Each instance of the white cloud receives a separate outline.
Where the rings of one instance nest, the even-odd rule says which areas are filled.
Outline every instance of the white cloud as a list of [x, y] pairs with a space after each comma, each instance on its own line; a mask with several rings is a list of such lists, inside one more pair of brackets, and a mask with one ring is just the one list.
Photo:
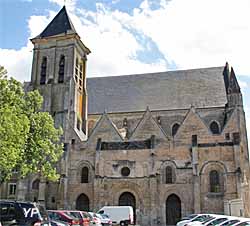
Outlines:
[[53, 17], [55, 16], [56, 12], [50, 11], [49, 10], [49, 15], [48, 17], [44, 16], [31, 16], [28, 22], [28, 26], [29, 32], [30, 35], [26, 45], [19, 50], [9, 49], [0, 49], [0, 57], [1, 61], [0, 64], [6, 68], [8, 72], [9, 75], [15, 78], [20, 81], [30, 81], [31, 73], [33, 44], [31, 43], [29, 39], [35, 37], [40, 34]]
[[54, 3], [60, 6], [61, 7], [63, 7], [65, 5], [67, 9], [67, 10], [72, 11], [74, 11], [76, 4], [77, 0], [49, 0], [49, 1]]
[[250, 11], [250, 1], [246, 0], [219, 0], [221, 1], [213, 0], [206, 1], [194, 0], [174, 0], [166, 4], [162, 1], [161, 7], [157, 10], [151, 11], [146, 0], [141, 7], [144, 10], [135, 10], [134, 14], [130, 21], [125, 21], [131, 23], [138, 29], [153, 39], [163, 54], [171, 57], [179, 67], [186, 68], [192, 68], [223, 65], [227, 61], [234, 66], [236, 73], [245, 74], [249, 74], [248, 52], [250, 51], [250, 46], [248, 41], [250, 38], [250, 25], [248, 22], [250, 19], [249, 9]]
[[[130, 33], [124, 27], [135, 29], [153, 40], [159, 50], [165, 57], [169, 61], [173, 61], [179, 68], [191, 68], [221, 66], [227, 61], [234, 67], [236, 74], [246, 75], [250, 75], [248, 55], [250, 48], [249, 42], [250, 38], [250, 14], [248, 13], [250, 9], [250, 1], [246, 0], [236, 1], [238, 0], [223, 0], [219, 1], [215, 0], [208, 1], [192, 0], [185, 0], [159, 1], [160, 7], [156, 10], [152, 10], [150, 1], [144, 0], [140, 7], [134, 10], [132, 15], [116, 10], [112, 10], [105, 8], [103, 4], [98, 4], [98, 8], [97, 13], [89, 13], [84, 10], [80, 20], [88, 25], [84, 27], [82, 23], [78, 23], [77, 29], [92, 50], [91, 58], [101, 60], [102, 58], [98, 59], [95, 55], [105, 56], [106, 51], [105, 47], [111, 43], [117, 51], [109, 50], [110, 53], [115, 53], [111, 57], [115, 59], [121, 57], [122, 49], [116, 46], [125, 47], [133, 56], [135, 51], [143, 47], [138, 43], [130, 49], [130, 42], [124, 41], [126, 34]], [[158, 70], [167, 70], [166, 66], [162, 67], [162, 61]], [[120, 70], [119, 74], [123, 74], [123, 70], [127, 68], [119, 66]], [[109, 41], [103, 37], [110, 33]], [[96, 23], [91, 23], [87, 18], [91, 18]], [[98, 66], [95, 61], [95, 70], [98, 70]], [[129, 34], [132, 35], [130, 41], [134, 38], [133, 33]], [[120, 38], [116, 36], [122, 34]], [[94, 28], [95, 32], [92, 32]]]
[[[250, 50], [249, 39], [250, 41], [250, 14], [248, 13], [250, 9], [250, 1], [246, 0], [219, 0], [209, 0], [205, 1], [195, 0], [175, 0], [169, 1], [159, 0], [160, 7], [155, 10], [151, 10], [151, 2], [148, 0], [144, 0], [139, 8], [134, 9], [133, 14], [129, 14], [116, 10], [107, 9], [103, 4], [97, 4], [97, 12], [86, 11], [86, 9], [76, 8], [76, 0], [67, 0], [65, 3], [75, 26], [83, 41], [92, 51], [89, 57], [89, 75], [106, 75], [136, 73], [143, 73], [149, 71], [160, 71], [168, 69], [163, 59], [153, 64], [146, 64], [137, 60], [135, 57], [137, 51], [143, 51], [144, 46], [136, 40], [135, 36], [129, 29], [133, 29], [149, 37], [157, 46], [159, 50], [165, 57], [169, 61], [175, 62], [176, 66], [182, 68], [193, 68], [224, 65], [227, 60], [234, 67], [236, 74], [243, 74], [250, 75], [248, 57]], [[30, 16], [29, 23], [30, 37], [34, 37], [42, 31], [56, 13], [50, 10], [49, 16]], [[64, 0], [49, 0], [61, 6], [64, 5]], [[19, 64], [16, 60], [14, 64]], [[10, 61], [7, 65], [11, 65]], [[79, 11], [81, 15], [79, 18]]]
[[120, 2], [120, 0], [112, 0], [112, 4], [116, 4]]
[[[81, 37], [83, 42], [90, 48], [92, 52], [89, 56], [88, 65], [88, 75], [92, 76], [115, 75], [159, 71], [166, 70], [166, 66], [163, 60], [153, 64], [146, 64], [137, 60], [136, 57], [136, 52], [145, 48], [139, 43], [131, 32], [124, 28], [122, 22], [118, 20], [116, 14], [123, 14], [126, 18], [127, 14], [115, 12], [113, 13], [109, 10], [105, 8], [102, 4], [97, 4], [97, 13], [89, 13], [86, 15], [86, 11], [80, 11], [82, 17], [70, 15], [76, 29]], [[91, 20], [86, 20], [87, 16], [91, 18]]]
[[55, 12], [51, 11], [49, 11], [49, 15], [47, 16], [31, 16], [28, 21], [29, 35], [30, 38], [33, 38], [37, 36], [45, 29], [48, 24], [53, 18], [56, 14]]
[[5, 49], [0, 49], [0, 56], [1, 62], [0, 64], [5, 67], [6, 70], [7, 68], [8, 74], [10, 76], [15, 78], [20, 81], [28, 81], [30, 80], [32, 57], [32, 51], [33, 50], [28, 47], [24, 47], [19, 50]]

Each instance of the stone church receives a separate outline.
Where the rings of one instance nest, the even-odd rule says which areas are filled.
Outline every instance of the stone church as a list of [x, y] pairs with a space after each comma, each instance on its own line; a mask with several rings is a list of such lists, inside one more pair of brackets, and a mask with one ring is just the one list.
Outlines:
[[163, 225], [172, 225], [183, 216], [192, 213], [231, 213], [238, 211], [237, 215], [250, 216], [249, 171], [249, 158], [245, 118], [242, 99], [242, 94], [233, 69], [228, 65], [217, 67], [129, 75], [110, 77], [88, 77], [87, 68], [87, 57], [91, 50], [81, 40], [68, 16], [64, 6], [41, 34], [31, 40], [34, 45], [31, 81], [25, 85], [27, 90], [38, 89], [44, 98], [43, 110], [51, 113], [57, 127], [61, 126], [63, 131], [64, 154], [58, 166], [60, 180], [55, 183], [33, 176], [18, 182], [14, 178], [4, 185], [3, 197], [39, 201], [43, 201], [48, 209], [75, 209], [96, 211], [104, 205], [130, 205], [134, 208], [136, 223], [144, 226]]

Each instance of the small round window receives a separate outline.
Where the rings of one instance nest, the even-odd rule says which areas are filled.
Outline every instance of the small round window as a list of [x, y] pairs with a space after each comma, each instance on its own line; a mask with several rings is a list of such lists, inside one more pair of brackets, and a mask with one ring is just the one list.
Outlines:
[[129, 176], [130, 172], [130, 169], [127, 167], [123, 167], [121, 170], [122, 177], [123, 176]]

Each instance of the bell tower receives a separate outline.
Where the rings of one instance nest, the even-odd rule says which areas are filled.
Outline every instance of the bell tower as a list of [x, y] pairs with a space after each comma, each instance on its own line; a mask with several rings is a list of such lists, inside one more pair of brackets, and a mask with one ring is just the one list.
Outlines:
[[32, 70], [31, 79], [31, 84], [33, 89], [38, 89], [44, 99], [43, 106], [43, 111], [50, 112], [55, 121], [55, 126], [57, 127], [61, 126], [64, 131], [64, 142], [68, 143], [73, 139], [79, 139], [82, 141], [87, 139], [87, 101], [86, 78], [86, 66], [87, 56], [91, 51], [83, 44], [72, 23], [64, 6], [54, 18], [42, 32], [41, 34], [31, 40], [34, 45]]

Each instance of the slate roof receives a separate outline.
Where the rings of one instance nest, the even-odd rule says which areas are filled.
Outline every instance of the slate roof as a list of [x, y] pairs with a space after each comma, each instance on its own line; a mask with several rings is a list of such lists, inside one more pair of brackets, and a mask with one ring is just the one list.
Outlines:
[[41, 34], [36, 37], [37, 38], [44, 38], [57, 35], [64, 33], [65, 34], [69, 32], [72, 33], [76, 33], [76, 31], [67, 13], [65, 6], [64, 6], [54, 18], [43, 31]]
[[92, 114], [103, 113], [105, 110], [107, 113], [145, 111], [148, 106], [152, 110], [188, 109], [191, 105], [197, 108], [210, 107], [220, 107], [225, 106], [227, 100], [223, 74], [224, 67], [215, 67], [211, 68], [172, 71], [155, 73], [128, 75], [121, 76], [103, 77], [87, 78], [88, 106], [88, 113]]

